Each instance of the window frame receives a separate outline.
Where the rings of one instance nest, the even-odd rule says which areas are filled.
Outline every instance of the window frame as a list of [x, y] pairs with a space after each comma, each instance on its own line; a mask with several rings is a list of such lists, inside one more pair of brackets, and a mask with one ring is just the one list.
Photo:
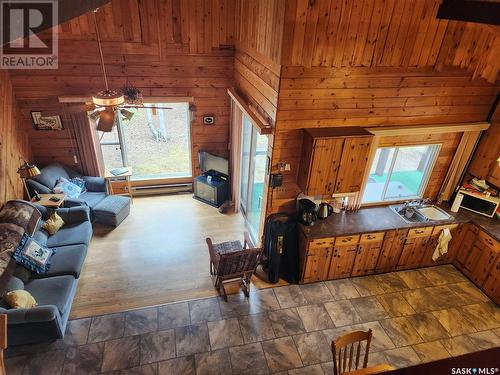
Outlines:
[[[442, 143], [422, 143], [420, 144], [404, 144], [398, 145], [378, 146], [375, 151], [373, 159], [371, 161], [368, 172], [366, 176], [366, 181], [361, 197], [361, 206], [373, 206], [389, 204], [393, 204], [410, 200], [422, 199], [429, 182], [431, 176], [434, 170], [435, 165], [440, 153], [442, 147]], [[432, 146], [433, 148], [431, 158], [428, 162], [428, 165], [425, 171], [419, 187], [418, 194], [416, 195], [404, 197], [396, 197], [389, 199], [385, 199], [387, 191], [398, 155], [401, 148], [414, 147], [418, 147], [421, 146]], [[372, 169], [376, 153], [379, 149], [394, 149], [394, 153], [390, 162], [391, 163], [387, 174], [387, 178], [385, 182], [381, 196], [383, 200], [364, 202], [363, 199], [368, 185], [368, 181], [370, 174], [370, 170]]]

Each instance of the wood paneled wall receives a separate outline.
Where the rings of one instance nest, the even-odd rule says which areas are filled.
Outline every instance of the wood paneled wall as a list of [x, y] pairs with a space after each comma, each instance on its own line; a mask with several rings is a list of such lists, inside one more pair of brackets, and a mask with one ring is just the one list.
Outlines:
[[482, 136], [468, 169], [468, 173], [473, 176], [483, 179], [485, 179], [490, 183], [498, 186], [499, 177], [497, 177], [499, 172], [498, 161], [500, 157], [500, 107], [497, 102], [496, 108], [491, 120], [491, 126]]
[[481, 76], [491, 82], [495, 82], [500, 66], [497, 53], [500, 47], [499, 27], [478, 24], [437, 19], [435, 15], [442, 0], [325, 0], [312, 2], [308, 0], [291, 0], [287, 3], [283, 61], [284, 65], [306, 66], [347, 67], [355, 66], [378, 67], [382, 66], [399, 67], [415, 67], [432, 66], [439, 70], [446, 66], [457, 66], [466, 68], [477, 76]]
[[238, 0], [237, 5], [237, 15], [235, 69], [234, 73], [236, 88], [240, 94], [266, 118], [273, 126], [276, 121], [280, 75], [281, 71], [281, 51], [285, 5], [285, 0]]
[[[283, 38], [280, 81], [272, 160], [273, 167], [280, 163], [290, 163], [292, 170], [284, 172], [284, 185], [274, 191], [272, 200], [268, 200], [268, 213], [294, 210], [294, 199], [300, 190], [296, 184], [302, 141], [302, 129], [312, 127], [356, 126], [368, 127], [399, 125], [425, 125], [485, 121], [499, 90], [497, 74], [500, 67], [497, 56], [500, 52], [498, 27], [436, 19], [436, 13], [440, 0], [327, 0], [321, 1], [291, 0], [286, 2]], [[441, 140], [443, 147], [425, 196], [432, 197], [436, 195], [460, 136], [455, 134]]]
[[24, 159], [29, 161], [30, 157], [30, 152], [26, 136], [20, 124], [18, 110], [16, 105], [11, 83], [7, 71], [0, 70], [0, 172], [0, 207], [8, 200], [16, 198], [22, 198], [24, 193], [22, 182], [17, 173], [18, 167], [22, 164]]
[[[236, 3], [232, 0], [115, 0], [98, 11], [99, 29], [102, 35], [104, 57], [111, 87], [117, 89], [127, 83], [140, 89], [145, 97], [192, 97], [195, 113], [191, 131], [194, 173], [198, 174], [197, 155], [198, 150], [205, 150], [227, 157], [230, 107], [226, 89], [233, 86], [235, 20]], [[60, 161], [73, 165], [76, 145], [72, 134], [69, 114], [58, 104], [57, 97], [61, 95], [86, 95], [104, 88], [96, 43], [92, 17], [91, 12], [59, 26], [59, 70], [12, 71], [11, 76], [15, 92], [32, 145], [35, 160], [43, 165], [53, 161]], [[58, 132], [33, 131], [29, 112], [33, 110], [45, 110], [62, 114], [66, 130]], [[202, 114], [215, 114], [215, 125], [205, 127], [202, 123]]]

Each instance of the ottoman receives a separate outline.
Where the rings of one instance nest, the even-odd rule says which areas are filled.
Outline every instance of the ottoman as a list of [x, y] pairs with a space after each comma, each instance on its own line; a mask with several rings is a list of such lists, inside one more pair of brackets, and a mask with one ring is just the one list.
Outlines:
[[92, 210], [96, 221], [98, 223], [110, 226], [116, 227], [129, 215], [130, 209], [131, 200], [129, 197], [113, 195], [109, 195], [96, 205]]

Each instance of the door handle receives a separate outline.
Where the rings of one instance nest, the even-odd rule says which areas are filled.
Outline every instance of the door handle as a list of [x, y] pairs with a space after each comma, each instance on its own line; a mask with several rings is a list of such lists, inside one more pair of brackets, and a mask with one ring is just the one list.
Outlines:
[[260, 209], [262, 204], [262, 200], [263, 200], [262, 196], [259, 196], [258, 199], [258, 208]]

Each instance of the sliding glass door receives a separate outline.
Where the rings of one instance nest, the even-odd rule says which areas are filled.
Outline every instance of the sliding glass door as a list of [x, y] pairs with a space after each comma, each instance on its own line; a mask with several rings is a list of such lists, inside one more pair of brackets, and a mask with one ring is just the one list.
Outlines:
[[242, 146], [240, 190], [240, 201], [241, 209], [246, 219], [249, 230], [255, 242], [259, 234], [259, 228], [262, 214], [265, 210], [264, 203], [265, 185], [264, 187], [267, 164], [267, 156], [268, 140], [267, 136], [260, 135], [257, 130], [252, 124], [247, 117], [243, 115], [242, 128]]

